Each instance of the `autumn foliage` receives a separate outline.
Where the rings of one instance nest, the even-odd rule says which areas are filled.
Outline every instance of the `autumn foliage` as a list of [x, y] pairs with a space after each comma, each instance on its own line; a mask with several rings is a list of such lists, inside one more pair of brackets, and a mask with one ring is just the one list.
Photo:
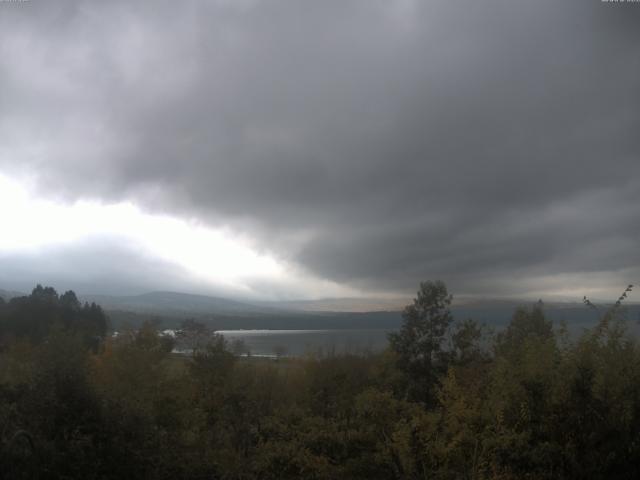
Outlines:
[[171, 339], [161, 336], [152, 323], [110, 337], [96, 307], [79, 305], [68, 293], [59, 298], [55, 291], [38, 288], [30, 298], [0, 304], [0, 324], [3, 333], [0, 357], [0, 468], [4, 478], [161, 479], [394, 479], [637, 478], [640, 473], [640, 343], [627, 332], [622, 304], [604, 312], [598, 325], [573, 338], [546, 319], [542, 303], [516, 310], [509, 326], [494, 335], [471, 320], [454, 322], [448, 309], [452, 299], [442, 282], [423, 282], [416, 299], [405, 311], [403, 328], [390, 336], [389, 348], [381, 354], [325, 356], [273, 360], [240, 357], [215, 333], [197, 344], [191, 355], [175, 355]]

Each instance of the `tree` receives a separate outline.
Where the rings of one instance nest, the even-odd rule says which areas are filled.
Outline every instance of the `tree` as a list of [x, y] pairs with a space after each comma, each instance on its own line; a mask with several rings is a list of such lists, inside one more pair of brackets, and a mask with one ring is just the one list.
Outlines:
[[513, 315], [508, 327], [497, 336], [496, 350], [499, 355], [507, 355], [511, 354], [518, 355], [522, 350], [526, 342], [532, 340], [547, 341], [553, 339], [554, 335], [552, 322], [545, 317], [543, 303], [539, 301], [529, 309], [522, 307], [517, 308]]
[[459, 365], [464, 365], [482, 360], [485, 355], [481, 343], [483, 336], [483, 326], [471, 319], [466, 320], [456, 324], [454, 331], [451, 336], [452, 349], [451, 356], [453, 361]]
[[61, 306], [77, 311], [81, 308], [81, 304], [78, 299], [74, 291], [70, 290], [60, 296], [60, 302]]
[[179, 349], [191, 353], [201, 350], [206, 349], [209, 344], [217, 340], [215, 334], [208, 326], [201, 322], [191, 319], [182, 320], [180, 327], [176, 332], [177, 345]]
[[434, 400], [434, 388], [438, 376], [446, 372], [446, 354], [442, 349], [442, 344], [453, 319], [449, 308], [453, 297], [448, 293], [446, 285], [441, 281], [422, 282], [412, 305], [407, 306], [403, 312], [404, 322], [399, 332], [389, 334], [390, 346], [397, 356], [397, 366], [409, 376], [410, 383], [409, 392], [414, 399], [428, 403]]
[[102, 308], [94, 303], [81, 305], [73, 291], [68, 291], [59, 296], [54, 288], [37, 285], [33, 290], [31, 295], [12, 298], [3, 309], [4, 313], [0, 322], [0, 334], [26, 338], [35, 343], [40, 342], [50, 334], [53, 328], [61, 328], [66, 331], [81, 335], [86, 346], [96, 350], [105, 337], [108, 329], [108, 320]]

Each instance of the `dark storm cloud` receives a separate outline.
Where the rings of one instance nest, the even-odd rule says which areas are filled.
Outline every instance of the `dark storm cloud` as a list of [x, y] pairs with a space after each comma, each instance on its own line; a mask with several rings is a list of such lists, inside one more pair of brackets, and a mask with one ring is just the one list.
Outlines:
[[201, 217], [213, 225], [226, 224], [253, 234], [264, 248], [322, 277], [365, 288], [409, 290], [421, 279], [441, 277], [462, 293], [522, 293], [533, 277], [619, 271], [624, 283], [640, 263], [634, 244], [640, 236], [640, 109], [640, 5], [577, 0], [514, 2], [491, 0], [469, 2], [363, 1], [291, 1], [147, 2], [33, 2], [0, 6], [0, 169], [15, 174], [36, 175], [43, 191], [64, 197], [133, 198], [150, 209]]

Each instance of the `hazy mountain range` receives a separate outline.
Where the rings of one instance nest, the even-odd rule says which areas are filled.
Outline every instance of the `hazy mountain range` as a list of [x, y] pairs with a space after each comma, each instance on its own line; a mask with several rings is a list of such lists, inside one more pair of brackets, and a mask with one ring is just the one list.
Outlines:
[[14, 297], [21, 296], [25, 295], [25, 293], [16, 291], [11, 291], [0, 289], [0, 298], [7, 300]]
[[[217, 329], [253, 329], [257, 328], [276, 329], [354, 329], [371, 328], [395, 329], [401, 325], [401, 300], [369, 301], [365, 299], [328, 299], [309, 301], [257, 302], [246, 302], [219, 297], [164, 291], [159, 291], [127, 296], [93, 295], [78, 295], [82, 302], [95, 302], [106, 310], [116, 329], [125, 324], [137, 325], [148, 319], [154, 319], [167, 327], [174, 327], [187, 318], [195, 318], [208, 324]], [[460, 320], [470, 318], [493, 327], [499, 328], [507, 323], [518, 306], [531, 304], [531, 301], [479, 299], [472, 300], [463, 299], [452, 306], [453, 318]], [[577, 329], [593, 325], [597, 319], [597, 314], [580, 303], [555, 302], [546, 304], [547, 315], [556, 322], [566, 322], [570, 328]], [[629, 303], [627, 307], [627, 316], [635, 329], [640, 317], [640, 304]], [[20, 292], [0, 290], [0, 297], [7, 299], [25, 294]]]

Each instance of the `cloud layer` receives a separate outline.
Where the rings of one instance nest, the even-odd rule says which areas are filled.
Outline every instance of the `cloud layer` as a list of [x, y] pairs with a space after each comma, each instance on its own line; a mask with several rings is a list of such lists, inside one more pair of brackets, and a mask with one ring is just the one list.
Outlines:
[[622, 284], [638, 277], [640, 260], [636, 246], [640, 233], [640, 55], [640, 6], [586, 1], [360, 1], [74, 2], [33, 2], [0, 4], [0, 172], [33, 180], [44, 195], [66, 201], [87, 198], [118, 202], [126, 199], [152, 211], [199, 219], [213, 226], [227, 226], [255, 239], [255, 247], [315, 276], [370, 291], [408, 292], [423, 278], [444, 278], [458, 293], [520, 295], [528, 292], [570, 290], [566, 282], [584, 279], [576, 288], [593, 288], [587, 277]]

